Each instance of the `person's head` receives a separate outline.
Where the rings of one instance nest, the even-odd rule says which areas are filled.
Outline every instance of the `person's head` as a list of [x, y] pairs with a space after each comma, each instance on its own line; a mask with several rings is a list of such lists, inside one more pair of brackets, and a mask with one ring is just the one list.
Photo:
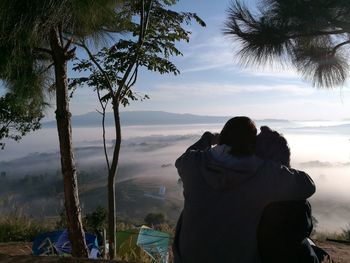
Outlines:
[[267, 159], [275, 161], [280, 163], [285, 166], [290, 167], [290, 155], [291, 155], [287, 140], [283, 136], [283, 135], [277, 132], [272, 130], [266, 126], [262, 126], [260, 129], [261, 131], [257, 137], [256, 144], [256, 152], [255, 152], [257, 156], [263, 159]]
[[237, 157], [244, 157], [248, 156], [253, 155], [255, 151], [255, 147], [257, 130], [254, 123], [250, 118], [242, 116], [238, 116], [233, 118], [226, 122], [219, 136], [219, 145], [225, 144], [231, 147], [231, 154]]

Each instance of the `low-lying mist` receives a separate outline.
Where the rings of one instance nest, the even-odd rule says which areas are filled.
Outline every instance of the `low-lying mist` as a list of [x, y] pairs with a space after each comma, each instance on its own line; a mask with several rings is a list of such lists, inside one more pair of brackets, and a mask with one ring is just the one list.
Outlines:
[[[174, 164], [175, 160], [179, 156], [207, 130], [218, 132], [221, 126], [217, 124], [192, 126], [180, 125], [171, 127], [155, 126], [138, 126], [124, 128], [124, 139], [122, 143], [117, 181], [119, 185], [118, 191], [119, 213], [126, 218], [136, 217], [141, 218], [149, 212], [165, 212], [171, 220], [175, 221], [181, 210], [183, 203], [182, 186], [177, 183], [178, 177]], [[340, 231], [350, 223], [350, 172], [350, 159], [349, 140], [345, 135], [302, 133], [299, 129], [296, 134], [287, 129], [282, 129], [290, 145], [292, 153], [292, 166], [298, 169], [304, 170], [312, 177], [316, 184], [317, 190], [316, 194], [310, 199], [314, 215], [318, 221], [317, 230]], [[62, 183], [59, 156], [56, 146], [56, 141], [52, 141], [51, 145], [41, 146], [33, 151], [26, 149], [27, 153], [19, 158], [6, 158], [0, 162], [0, 212], [6, 212], [19, 207], [27, 213], [36, 217], [44, 215], [55, 216], [62, 208], [63, 202]], [[107, 175], [106, 164], [102, 146], [97, 129], [80, 128], [81, 136], [80, 140], [75, 137], [75, 155], [77, 163], [81, 200], [86, 213], [98, 205], [106, 205], [106, 193]], [[156, 194], [162, 185], [166, 186], [167, 191], [164, 199], [152, 199], [144, 194]], [[108, 152], [112, 154], [113, 146], [113, 133], [110, 129], [107, 138]], [[34, 141], [24, 141], [25, 145], [34, 145]]]

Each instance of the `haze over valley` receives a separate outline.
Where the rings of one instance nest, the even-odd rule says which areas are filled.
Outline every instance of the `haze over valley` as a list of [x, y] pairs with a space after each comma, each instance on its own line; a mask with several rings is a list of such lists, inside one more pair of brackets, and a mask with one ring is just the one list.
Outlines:
[[[183, 207], [182, 185], [178, 183], [178, 177], [174, 162], [180, 155], [206, 131], [219, 132], [228, 117], [198, 116], [194, 115], [172, 114], [161, 112], [124, 112], [122, 116], [123, 120], [123, 137], [117, 182], [118, 212], [122, 218], [142, 220], [148, 212], [163, 212], [174, 223]], [[292, 153], [292, 166], [307, 171], [316, 182], [317, 192], [311, 199], [314, 215], [318, 221], [317, 230], [340, 231], [349, 223], [350, 213], [350, 193], [348, 189], [350, 182], [350, 143], [348, 133], [350, 121], [299, 121], [270, 119], [268, 120], [256, 120], [257, 126], [267, 125], [283, 133], [288, 140]], [[57, 132], [51, 123], [45, 123], [42, 129], [27, 136], [19, 143], [7, 141], [4, 150], [0, 151], [0, 178], [1, 182], [0, 207], [2, 213], [18, 210], [35, 217], [46, 216], [55, 216], [63, 207], [63, 190], [59, 159]], [[91, 211], [98, 205], [105, 205], [107, 193], [106, 186], [107, 181], [106, 166], [102, 147], [100, 122], [98, 113], [90, 113], [85, 115], [73, 117], [73, 135], [81, 199], [84, 213]], [[107, 122], [107, 143], [109, 152], [113, 145], [113, 128]], [[164, 185], [167, 190], [163, 199], [152, 198]]]

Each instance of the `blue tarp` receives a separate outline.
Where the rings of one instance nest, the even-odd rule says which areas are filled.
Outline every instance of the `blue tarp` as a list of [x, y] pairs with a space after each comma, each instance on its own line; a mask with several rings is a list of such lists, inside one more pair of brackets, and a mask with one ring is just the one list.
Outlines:
[[137, 245], [143, 249], [148, 255], [158, 262], [163, 263], [167, 263], [168, 261], [168, 250], [170, 238], [170, 234], [165, 232], [158, 231], [145, 226], [142, 226], [140, 229], [137, 241]]
[[[71, 247], [70, 242], [68, 238], [68, 233], [67, 229], [62, 231], [56, 231], [39, 234], [40, 235], [36, 236], [33, 242], [32, 251], [33, 255], [52, 254], [56, 254], [60, 255], [65, 254], [71, 254]], [[96, 236], [85, 232], [85, 238], [89, 251], [93, 249], [98, 249], [98, 242]]]
[[54, 231], [52, 232], [43, 233], [38, 235], [37, 235], [33, 241], [32, 250], [33, 255], [37, 255], [36, 256], [44, 254], [50, 254], [57, 253], [55, 250], [55, 245], [54, 245], [57, 241], [59, 237], [62, 233], [62, 231]]

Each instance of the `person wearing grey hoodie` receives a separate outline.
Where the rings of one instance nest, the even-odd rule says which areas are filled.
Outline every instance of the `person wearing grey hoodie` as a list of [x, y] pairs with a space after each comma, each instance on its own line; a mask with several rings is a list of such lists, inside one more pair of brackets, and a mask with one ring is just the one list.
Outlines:
[[254, 155], [257, 130], [253, 121], [246, 117], [234, 117], [227, 122], [218, 137], [209, 132], [205, 132], [198, 142], [189, 147], [176, 161], [175, 165], [183, 183], [184, 207], [177, 225], [173, 247], [174, 263], [211, 263], [215, 262], [226, 263], [260, 263], [256, 237], [257, 229], [264, 207], [271, 202], [289, 200], [304, 200], [312, 195], [315, 191], [315, 186], [311, 178], [304, 172], [288, 168], [272, 161], [260, 159]]

